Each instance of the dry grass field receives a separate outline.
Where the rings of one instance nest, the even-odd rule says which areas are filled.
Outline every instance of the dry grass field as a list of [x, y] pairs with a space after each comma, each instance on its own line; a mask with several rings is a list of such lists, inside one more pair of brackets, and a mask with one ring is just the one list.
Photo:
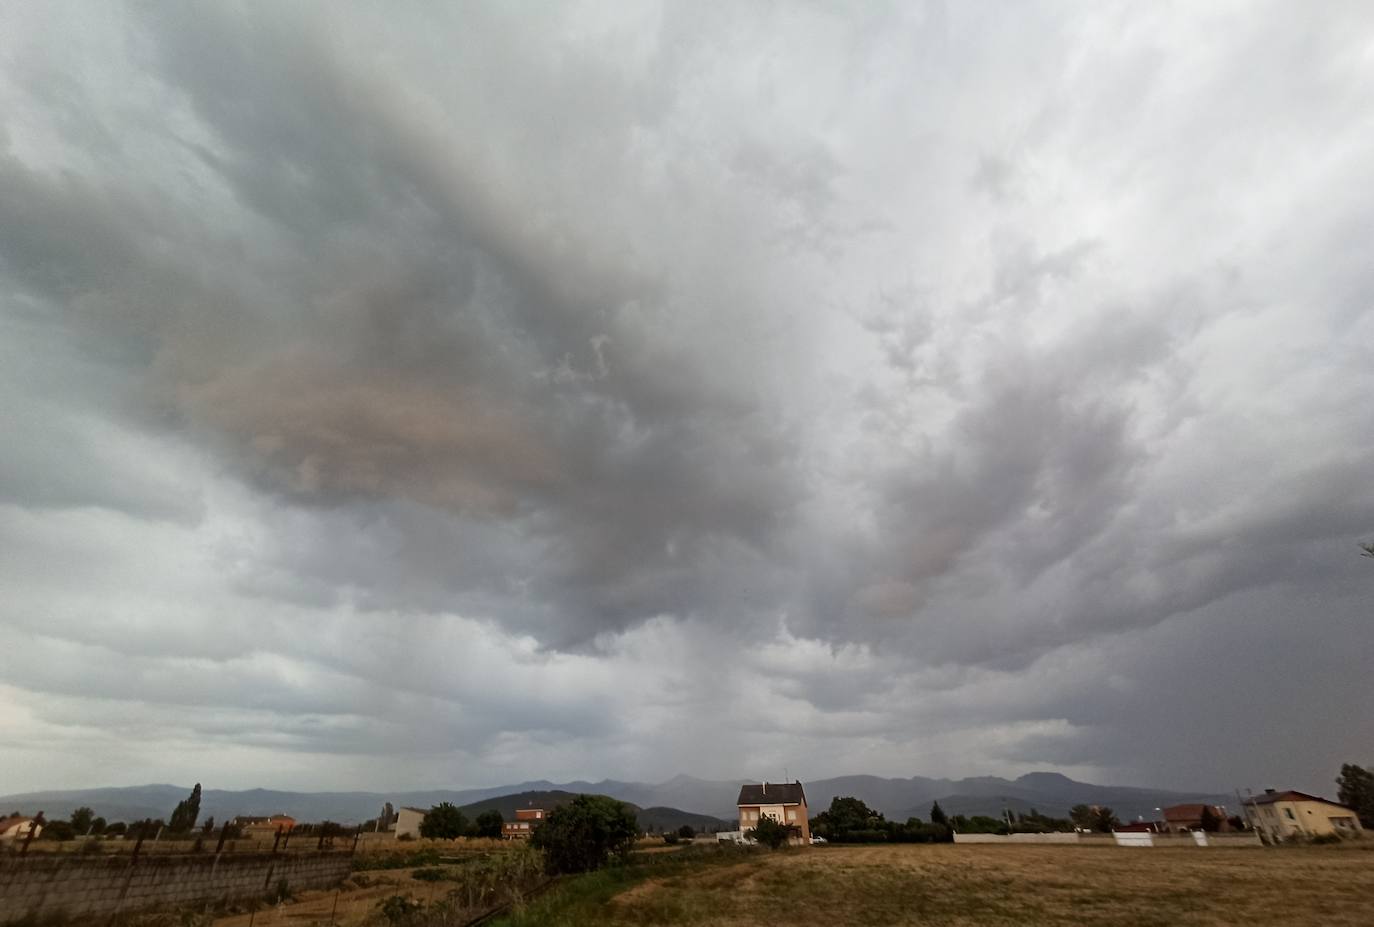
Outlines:
[[551, 893], [505, 923], [512, 925], [752, 925], [1074, 925], [1105, 922], [1138, 925], [1372, 925], [1374, 916], [1374, 840], [1367, 847], [1129, 849], [1110, 847], [1030, 847], [903, 845], [810, 848], [701, 863], [657, 875], [650, 871], [636, 885], [599, 873]]

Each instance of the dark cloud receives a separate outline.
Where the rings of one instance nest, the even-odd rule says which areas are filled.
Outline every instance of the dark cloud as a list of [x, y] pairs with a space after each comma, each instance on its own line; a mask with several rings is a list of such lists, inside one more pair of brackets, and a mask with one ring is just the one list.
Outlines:
[[[1280, 734], [1362, 679], [1347, 656], [1370, 647], [1354, 541], [1374, 529], [1370, 391], [1367, 235], [1374, 139], [1352, 115], [1369, 102], [1359, 43], [1374, 27], [1357, 4], [1318, 23], [1273, 6], [1228, 29], [1207, 12], [921, 9], [861, 14], [757, 7], [434, 11], [423, 18], [380, 6], [254, 10], [189, 4], [10, 16], [0, 101], [11, 114], [0, 149], [0, 550], [0, 644], [35, 658], [0, 675], [15, 709], [0, 712], [0, 733], [39, 738], [65, 757], [85, 716], [150, 740], [215, 743], [246, 783], [261, 763], [350, 756], [357, 783], [382, 784], [384, 754], [419, 757], [415, 781], [742, 771], [693, 751], [703, 741], [797, 768], [833, 756], [875, 772], [1017, 772], [1036, 766], [1215, 788], [1258, 766], [1317, 786], [1326, 767], [1275, 763], [1242, 730], [1247, 704], [1262, 704]], [[1325, 643], [1307, 651], [1312, 686], [1269, 684], [1299, 640], [1285, 616], [1319, 599], [1303, 620]], [[1321, 764], [1356, 746], [1346, 714], [1319, 731]], [[1205, 703], [1227, 706], [1212, 739], [1171, 735]], [[1255, 61], [1285, 61], [1291, 78], [1277, 83]], [[11, 774], [33, 777], [42, 757], [28, 752]]]

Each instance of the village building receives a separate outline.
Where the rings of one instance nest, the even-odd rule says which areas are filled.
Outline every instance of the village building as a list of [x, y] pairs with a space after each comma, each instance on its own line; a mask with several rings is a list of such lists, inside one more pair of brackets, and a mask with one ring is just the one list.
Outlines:
[[532, 808], [516, 809], [514, 821], [502, 823], [502, 836], [506, 839], [528, 839], [536, 825], [544, 819], [545, 813], [543, 809]]
[[1210, 809], [1211, 816], [1216, 824], [1215, 831], [1228, 832], [1232, 829], [1227, 819], [1226, 810], [1219, 806], [1210, 806], [1199, 803], [1190, 803], [1171, 806], [1161, 809], [1168, 832], [1178, 833], [1204, 830], [1203, 821], [1206, 810]]
[[1293, 790], [1278, 791], [1267, 788], [1263, 794], [1246, 799], [1244, 803], [1251, 822], [1264, 836], [1274, 841], [1297, 837], [1311, 837], [1331, 835], [1352, 836], [1360, 834], [1363, 829], [1355, 811], [1347, 806], [1319, 797]]
[[239, 816], [233, 819], [233, 825], [239, 828], [244, 837], [259, 839], [273, 839], [279, 833], [289, 834], [296, 825], [296, 821], [293, 817], [283, 814], [277, 814], [266, 816]]
[[20, 814], [0, 817], [0, 842], [6, 843], [25, 840], [32, 829], [34, 838], [40, 836], [43, 828], [41, 824], [35, 824], [33, 819]]
[[417, 840], [420, 836], [420, 826], [428, 810], [411, 807], [401, 807], [397, 813], [394, 830], [394, 835], [396, 839], [408, 838]]
[[780, 783], [744, 784], [741, 788], [737, 802], [740, 829], [745, 835], [756, 827], [761, 818], [766, 817], [797, 829], [790, 842], [794, 844], [809, 844], [811, 836], [809, 826], [807, 804], [802, 784], [798, 781], [791, 783]]

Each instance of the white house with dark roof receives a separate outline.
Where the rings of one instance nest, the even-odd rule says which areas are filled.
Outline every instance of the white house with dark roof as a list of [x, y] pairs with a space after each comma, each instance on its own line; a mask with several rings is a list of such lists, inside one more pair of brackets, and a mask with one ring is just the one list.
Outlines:
[[769, 817], [780, 823], [796, 827], [798, 835], [791, 843], [808, 844], [810, 839], [807, 804], [802, 784], [797, 781], [792, 783], [778, 783], [744, 784], [741, 788], [737, 802], [740, 830], [746, 833], [755, 828], [762, 817]]

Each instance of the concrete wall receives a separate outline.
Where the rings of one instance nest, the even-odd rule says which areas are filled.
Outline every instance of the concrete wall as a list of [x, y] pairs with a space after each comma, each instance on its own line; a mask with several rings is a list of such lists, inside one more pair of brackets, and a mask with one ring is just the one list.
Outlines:
[[1006, 845], [1021, 844], [1078, 844], [1078, 835], [1073, 833], [1023, 834], [998, 835], [994, 834], [963, 834], [955, 833], [954, 842], [958, 844], [1002, 844]]
[[1206, 833], [1207, 844], [1200, 844], [1193, 834], [1162, 834], [1152, 835], [1148, 833], [1086, 834], [1065, 833], [1061, 834], [1022, 834], [1002, 835], [980, 834], [954, 834], [954, 842], [958, 844], [992, 844], [1007, 845], [1030, 844], [1074, 844], [1086, 846], [1117, 846], [1122, 845], [1163, 847], [1232, 846], [1260, 846], [1259, 834], [1253, 832], [1238, 833]]
[[99, 916], [161, 908], [201, 905], [221, 901], [244, 901], [260, 898], [284, 880], [290, 890], [333, 887], [350, 873], [352, 857], [345, 851], [327, 851], [316, 853], [288, 854], [255, 853], [149, 856], [134, 861], [128, 856], [99, 856], [35, 854], [24, 857], [0, 857], [0, 925], [34, 914], [62, 914], [84, 920]]

